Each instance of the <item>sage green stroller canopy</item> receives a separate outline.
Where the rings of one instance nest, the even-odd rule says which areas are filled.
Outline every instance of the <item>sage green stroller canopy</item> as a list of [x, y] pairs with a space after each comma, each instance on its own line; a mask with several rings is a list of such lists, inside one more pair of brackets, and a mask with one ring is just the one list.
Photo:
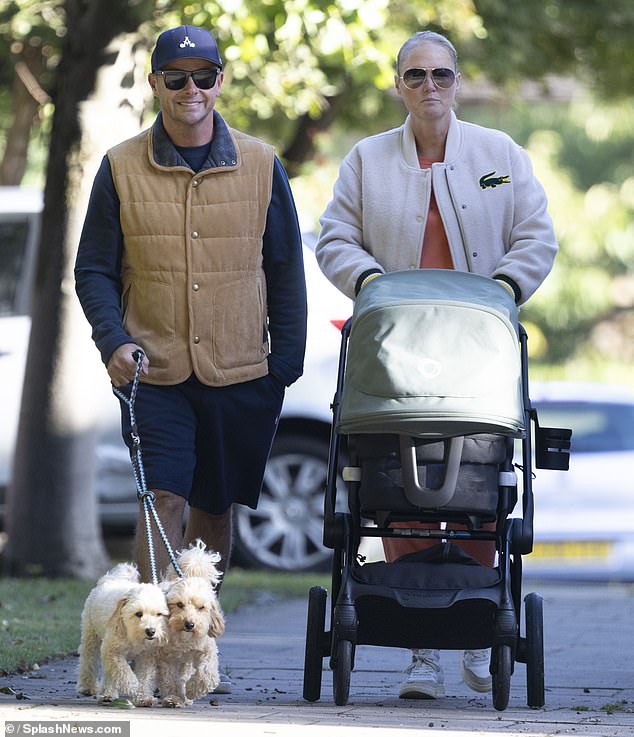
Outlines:
[[337, 431], [343, 434], [366, 433], [393, 433], [423, 438], [445, 438], [478, 433], [491, 433], [521, 438], [524, 433], [524, 413], [521, 388], [522, 378], [517, 309], [512, 297], [506, 288], [492, 279], [469, 273], [437, 269], [420, 269], [387, 273], [372, 280], [361, 290], [354, 307]]

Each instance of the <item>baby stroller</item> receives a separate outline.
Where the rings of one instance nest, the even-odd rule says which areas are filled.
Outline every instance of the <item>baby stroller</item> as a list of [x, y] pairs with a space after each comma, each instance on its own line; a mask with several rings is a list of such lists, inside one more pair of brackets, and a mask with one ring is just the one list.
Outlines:
[[[533, 550], [533, 515], [531, 421], [534, 426], [536, 467], [568, 470], [571, 430], [541, 427], [528, 395], [527, 336], [517, 318], [517, 307], [507, 290], [492, 279], [457, 271], [429, 269], [387, 273], [365, 285], [356, 302], [353, 315], [343, 328], [331, 437], [325, 502], [324, 543], [333, 550], [330, 628], [326, 629], [327, 591], [314, 586], [309, 593], [303, 692], [304, 700], [320, 699], [323, 657], [330, 657], [335, 704], [347, 704], [357, 644], [418, 649], [491, 649], [492, 701], [498, 711], [507, 708], [515, 661], [527, 664], [527, 705], [539, 707], [544, 705], [543, 608], [539, 593], [525, 596], [525, 634], [520, 637], [522, 557]], [[420, 537], [435, 541], [431, 548], [391, 562], [366, 562], [358, 549], [363, 538], [368, 537]], [[495, 569], [481, 565], [454, 543], [464, 540], [495, 540], [497, 558]], [[521, 441], [522, 473], [521, 517], [510, 517], [518, 498], [514, 458], [515, 439]], [[340, 470], [347, 490], [347, 512], [339, 512], [337, 480]], [[407, 527], [413, 522], [460, 523], [457, 530]]]

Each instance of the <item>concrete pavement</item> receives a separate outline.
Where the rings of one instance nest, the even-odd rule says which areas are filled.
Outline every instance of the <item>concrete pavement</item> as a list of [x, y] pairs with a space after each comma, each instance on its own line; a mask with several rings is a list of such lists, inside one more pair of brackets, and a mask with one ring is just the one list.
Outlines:
[[525, 666], [516, 663], [509, 707], [504, 713], [493, 710], [490, 696], [473, 693], [460, 681], [457, 652], [442, 652], [447, 697], [434, 701], [400, 701], [395, 695], [409, 656], [404, 649], [361, 646], [357, 649], [356, 666], [351, 676], [350, 704], [336, 707], [332, 700], [332, 677], [329, 670], [324, 670], [321, 701], [309, 704], [301, 699], [307, 599], [281, 601], [264, 597], [257, 603], [228, 616], [226, 633], [220, 640], [221, 659], [233, 682], [233, 694], [198, 700], [193, 706], [175, 711], [160, 708], [125, 710], [101, 706], [93, 699], [75, 696], [76, 657], [44, 665], [37, 674], [0, 678], [0, 717], [8, 722], [41, 720], [50, 725], [72, 719], [80, 725], [107, 720], [130, 722], [130, 734], [177, 735], [185, 734], [244, 735], [268, 735], [318, 737], [324, 734], [348, 737], [394, 735], [405, 731], [423, 735], [441, 734], [458, 737], [468, 734], [518, 736], [582, 735], [589, 737], [634, 737], [634, 588], [630, 585], [557, 585], [526, 582], [523, 594], [536, 589], [544, 596], [544, 627], [546, 658], [546, 706], [538, 710], [526, 707]]

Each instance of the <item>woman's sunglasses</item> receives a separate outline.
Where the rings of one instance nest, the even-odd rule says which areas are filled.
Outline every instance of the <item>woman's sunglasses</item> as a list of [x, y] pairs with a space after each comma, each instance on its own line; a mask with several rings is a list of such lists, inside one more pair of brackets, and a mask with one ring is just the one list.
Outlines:
[[154, 73], [163, 77], [166, 88], [173, 91], [182, 90], [186, 85], [190, 76], [197, 88], [205, 90], [210, 89], [216, 84], [217, 76], [221, 69], [217, 68], [193, 71], [171, 70], [157, 70]]
[[436, 87], [445, 89], [449, 88], [454, 84], [456, 76], [455, 72], [449, 68], [412, 68], [405, 71], [403, 75], [399, 77], [407, 88], [411, 90], [417, 89], [425, 83], [429, 72], [432, 81]]

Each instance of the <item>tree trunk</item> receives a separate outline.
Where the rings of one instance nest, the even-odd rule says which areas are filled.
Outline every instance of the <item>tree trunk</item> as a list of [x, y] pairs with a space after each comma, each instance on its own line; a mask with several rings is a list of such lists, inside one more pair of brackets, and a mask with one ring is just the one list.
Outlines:
[[0, 166], [0, 186], [20, 185], [26, 169], [30, 136], [39, 107], [47, 101], [47, 95], [41, 88], [37, 80], [41, 77], [44, 67], [40, 46], [26, 46], [23, 56], [16, 64], [14, 78], [12, 99], [13, 109], [13, 120], [6, 134], [6, 142], [4, 154]]
[[[107, 374], [94, 372], [96, 349], [87, 339], [89, 331], [74, 293], [72, 273], [76, 244], [95, 167], [93, 162], [89, 176], [85, 177], [86, 161], [90, 160], [82, 146], [80, 105], [94, 89], [98, 71], [104, 62], [103, 48], [126, 22], [134, 30], [139, 22], [125, 0], [70, 0], [66, 3], [68, 28], [59, 65], [42, 218], [42, 232], [33, 301], [32, 322], [15, 458], [7, 503], [7, 543], [4, 560], [9, 574], [94, 578], [102, 574], [108, 562], [100, 532], [93, 483], [93, 464], [97, 407], [94, 401], [94, 382], [107, 382]], [[118, 140], [138, 131], [140, 114], [130, 102], [117, 108], [110, 95], [107, 114], [101, 114]], [[121, 78], [104, 85], [110, 94], [121, 89]], [[128, 117], [128, 129], [119, 127], [121, 110]], [[106, 137], [99, 142], [100, 152], [112, 142]], [[109, 68], [120, 74], [116, 64]], [[136, 14], [144, 9], [135, 4]], [[117, 51], [110, 58], [120, 58]], [[133, 118], [134, 130], [129, 127]]]
[[290, 179], [300, 175], [303, 164], [313, 159], [316, 152], [316, 136], [328, 130], [335, 121], [341, 109], [345, 103], [345, 95], [339, 95], [326, 98], [327, 106], [321, 116], [315, 119], [305, 114], [298, 120], [292, 140], [286, 148], [282, 155], [282, 160]]

